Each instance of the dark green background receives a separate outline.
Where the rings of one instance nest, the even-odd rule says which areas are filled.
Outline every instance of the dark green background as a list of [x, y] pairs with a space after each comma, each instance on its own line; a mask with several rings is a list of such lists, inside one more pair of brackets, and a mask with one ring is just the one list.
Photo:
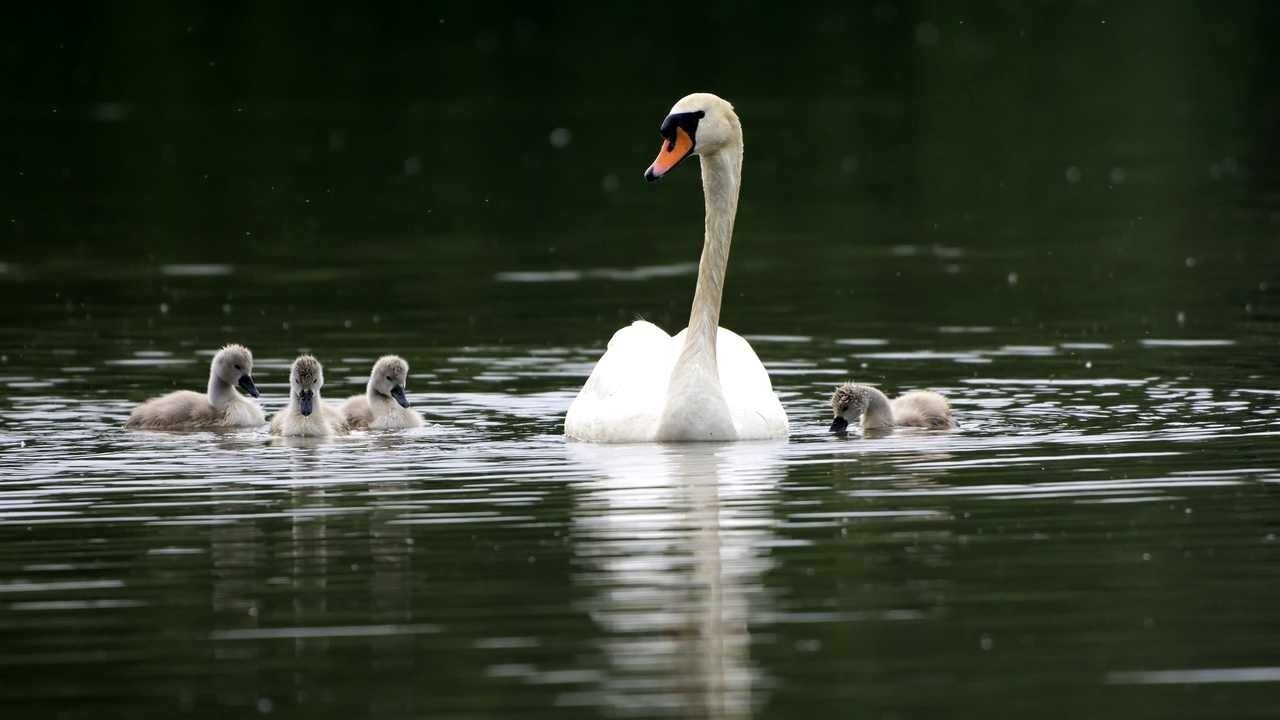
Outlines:
[[[1280, 10], [1270, 3], [884, 3], [791, 6], [783, 3], [585, 4], [438, 4], [411, 7], [116, 4], [10, 9], [3, 29], [0, 132], [5, 152], [0, 204], [18, 258], [124, 254], [131, 259], [281, 258], [340, 243], [389, 244], [427, 263], [503, 253], [531, 263], [554, 263], [549, 245], [589, 257], [622, 252], [599, 233], [662, 234], [701, 210], [691, 196], [681, 203], [644, 187], [640, 175], [657, 147], [656, 127], [673, 101], [691, 90], [712, 90], [736, 103], [745, 124], [748, 162], [741, 232], [796, 232], [811, 242], [835, 229], [888, 239], [942, 223], [961, 223], [984, 210], [1003, 218], [975, 231], [975, 241], [1041, 244], [1063, 220], [1103, 209], [1140, 217], [1239, 198], [1274, 205], [1280, 103], [1274, 78]], [[566, 149], [553, 148], [547, 137], [558, 126], [573, 133]], [[1080, 183], [1065, 181], [1068, 166], [1080, 168]], [[607, 175], [617, 176], [616, 192], [601, 188]]]

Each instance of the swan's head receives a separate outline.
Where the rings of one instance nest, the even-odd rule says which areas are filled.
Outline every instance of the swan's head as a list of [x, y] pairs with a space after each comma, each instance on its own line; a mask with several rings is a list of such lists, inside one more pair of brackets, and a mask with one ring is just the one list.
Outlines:
[[683, 98], [674, 105], [660, 127], [660, 133], [664, 140], [657, 157], [645, 173], [645, 178], [651, 182], [662, 177], [689, 155], [712, 155], [727, 147], [734, 147], [740, 142], [741, 134], [740, 124], [731, 104], [718, 96], [708, 93], [694, 93]]
[[302, 415], [308, 416], [315, 410], [315, 399], [324, 383], [322, 366], [317, 359], [309, 355], [304, 355], [298, 357], [291, 366], [290, 377], [291, 396], [297, 399], [298, 408]]
[[829, 430], [833, 432], [845, 432], [850, 424], [860, 424], [868, 405], [868, 390], [864, 387], [849, 382], [836, 388], [831, 399], [831, 404], [833, 412], [833, 420]]
[[408, 363], [398, 356], [392, 355], [382, 356], [374, 365], [368, 384], [368, 389], [384, 397], [392, 398], [402, 407], [408, 408], [410, 403], [405, 393], [409, 368]]
[[247, 394], [255, 398], [260, 396], [252, 377], [253, 361], [252, 355], [248, 348], [237, 344], [228, 344], [216, 353], [211, 363], [211, 374], [227, 385], [237, 386]]

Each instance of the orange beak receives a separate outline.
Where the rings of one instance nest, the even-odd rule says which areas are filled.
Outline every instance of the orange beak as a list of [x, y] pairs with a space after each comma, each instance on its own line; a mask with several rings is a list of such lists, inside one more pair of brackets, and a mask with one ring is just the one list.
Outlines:
[[693, 140], [683, 128], [677, 127], [675, 131], [675, 139], [664, 142], [657, 157], [650, 167], [645, 171], [645, 179], [653, 181], [663, 176], [690, 154], [694, 146]]

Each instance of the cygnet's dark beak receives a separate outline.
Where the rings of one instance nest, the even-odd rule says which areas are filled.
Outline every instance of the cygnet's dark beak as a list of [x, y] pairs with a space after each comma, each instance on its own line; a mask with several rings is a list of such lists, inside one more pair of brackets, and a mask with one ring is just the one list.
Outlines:
[[392, 388], [390, 392], [391, 395], [402, 408], [409, 408], [411, 404], [406, 395], [403, 387], [397, 385]]
[[309, 416], [314, 410], [314, 391], [310, 390], [304, 390], [299, 392], [298, 397], [299, 410], [303, 416]]
[[260, 394], [251, 376], [246, 374], [240, 376], [237, 384], [239, 388], [247, 394], [254, 398], [258, 398]]
[[848, 421], [840, 416], [836, 416], [833, 420], [828, 431], [835, 433], [843, 433], [847, 431], [848, 425]]

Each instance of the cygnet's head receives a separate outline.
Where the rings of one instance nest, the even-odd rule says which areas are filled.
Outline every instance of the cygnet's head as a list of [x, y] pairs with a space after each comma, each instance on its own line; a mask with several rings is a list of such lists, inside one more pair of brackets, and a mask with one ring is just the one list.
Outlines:
[[291, 395], [297, 399], [299, 410], [303, 416], [308, 416], [315, 410], [315, 399], [324, 383], [322, 366], [315, 357], [308, 355], [302, 355], [297, 358], [291, 366], [290, 377]]
[[211, 375], [230, 386], [237, 386], [247, 394], [255, 398], [260, 396], [252, 377], [253, 361], [252, 355], [248, 348], [238, 344], [228, 344], [216, 353], [211, 363]]
[[651, 182], [662, 177], [689, 155], [709, 156], [740, 142], [741, 136], [740, 124], [731, 104], [716, 95], [708, 93], [694, 93], [683, 98], [674, 105], [660, 127], [660, 133], [664, 140], [657, 157], [645, 173], [645, 178]]
[[833, 432], [845, 432], [850, 424], [860, 424], [868, 404], [868, 393], [865, 387], [850, 383], [846, 383], [836, 388], [831, 399], [831, 404], [834, 417], [829, 430]]
[[410, 403], [405, 393], [409, 368], [408, 363], [397, 355], [389, 355], [379, 358], [374, 364], [368, 384], [368, 390], [382, 396], [392, 398], [402, 407], [406, 408], [410, 407]]

